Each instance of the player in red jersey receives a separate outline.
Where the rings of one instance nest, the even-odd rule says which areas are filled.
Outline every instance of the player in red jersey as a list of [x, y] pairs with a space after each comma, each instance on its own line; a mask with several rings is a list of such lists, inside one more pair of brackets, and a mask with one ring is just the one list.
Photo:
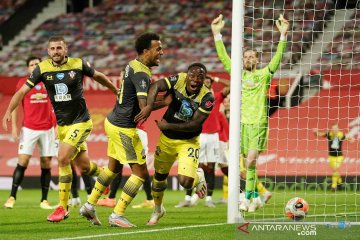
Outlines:
[[[17, 109], [12, 112], [12, 136], [16, 142], [19, 141], [18, 158], [18, 163], [13, 174], [13, 181], [10, 196], [4, 205], [7, 208], [13, 208], [15, 204], [17, 191], [22, 182], [25, 171], [28, 165], [34, 149], [37, 144], [40, 156], [41, 174], [40, 178], [41, 182], [42, 195], [40, 203], [40, 207], [44, 209], [52, 209], [47, 200], [49, 187], [51, 179], [51, 158], [57, 154], [57, 150], [55, 140], [55, 134], [54, 127], [56, 124], [56, 120], [52, 110], [50, 101], [43, 83], [41, 82], [34, 87], [28, 94], [26, 94], [22, 102], [24, 116], [20, 134], [19, 133], [17, 125]], [[41, 59], [35, 56], [31, 56], [26, 60], [28, 74], [30, 74], [36, 66], [40, 63]], [[17, 83], [16, 90], [20, 89], [22, 85], [26, 82], [27, 78], [23, 78]]]

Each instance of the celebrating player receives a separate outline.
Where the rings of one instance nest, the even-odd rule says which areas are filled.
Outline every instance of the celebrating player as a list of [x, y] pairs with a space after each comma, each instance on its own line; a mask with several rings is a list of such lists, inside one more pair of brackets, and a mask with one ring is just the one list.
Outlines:
[[49, 39], [48, 44], [48, 54], [50, 58], [39, 63], [26, 82], [15, 94], [12, 98], [4, 116], [2, 122], [3, 128], [7, 131], [7, 122], [11, 120], [11, 114], [28, 92], [40, 82], [44, 83], [56, 115], [60, 145], [58, 156], [59, 172], [59, 206], [53, 213], [48, 216], [47, 220], [51, 222], [59, 222], [68, 217], [69, 213], [67, 208], [71, 185], [72, 177], [72, 172], [70, 162], [73, 160], [82, 171], [89, 175], [94, 175], [99, 174], [100, 170], [95, 163], [89, 161], [87, 150], [86, 140], [90, 134], [92, 127], [92, 122], [83, 95], [83, 84], [82, 80], [84, 75], [91, 77], [96, 81], [110, 89], [116, 95], [117, 89], [104, 74], [93, 69], [89, 63], [79, 58], [72, 58], [67, 56], [68, 50], [67, 44], [65, 40], [62, 36], [54, 36]]
[[[257, 70], [258, 56], [257, 51], [251, 50], [245, 50], [243, 55], [244, 69], [242, 77], [242, 107], [241, 126], [242, 140], [241, 153], [246, 159], [247, 170], [246, 179], [246, 199], [240, 203], [240, 210], [252, 212], [263, 205], [256, 187], [256, 162], [260, 153], [266, 149], [268, 129], [267, 106], [267, 92], [272, 78], [279, 66], [286, 47], [286, 36], [289, 26], [288, 22], [281, 14], [279, 18], [276, 22], [276, 25], [281, 34], [279, 43], [277, 48], [277, 52], [266, 67], [262, 69]], [[213, 34], [217, 53], [226, 70], [231, 74], [231, 60], [222, 41], [221, 31], [225, 23], [221, 14], [213, 20], [211, 26]], [[252, 203], [249, 202], [252, 197], [253, 199]]]
[[[25, 171], [28, 165], [34, 149], [37, 144], [40, 156], [41, 174], [40, 181], [41, 183], [42, 195], [40, 203], [40, 207], [44, 209], [52, 209], [47, 200], [50, 182], [51, 180], [51, 158], [57, 155], [57, 150], [55, 140], [55, 135], [54, 126], [56, 125], [56, 121], [47, 92], [43, 83], [39, 83], [24, 97], [22, 102], [24, 117], [20, 137], [19, 136], [17, 125], [17, 107], [12, 113], [11, 123], [12, 129], [12, 135], [15, 141], [19, 141], [18, 162], [13, 174], [13, 182], [10, 197], [3, 206], [7, 208], [13, 208], [15, 204], [18, 187], [21, 185]], [[37, 65], [41, 62], [41, 58], [34, 56], [30, 56], [26, 61], [28, 74], [30, 75]], [[22, 85], [26, 82], [27, 78], [23, 78], [17, 83], [16, 90], [20, 89]]]
[[157, 96], [159, 91], [166, 91], [172, 95], [172, 101], [169, 106], [161, 121], [156, 121], [161, 133], [156, 149], [154, 160], [155, 174], [153, 178], [152, 189], [155, 205], [154, 210], [147, 225], [156, 225], [161, 217], [165, 214], [165, 209], [162, 205], [164, 192], [167, 187], [167, 178], [172, 165], [177, 158], [178, 160], [178, 176], [180, 185], [187, 189], [195, 189], [200, 198], [204, 198], [206, 193], [206, 183], [203, 170], [198, 168], [199, 160], [199, 136], [202, 129], [202, 125], [209, 115], [214, 105], [214, 98], [211, 92], [203, 85], [207, 72], [206, 67], [200, 63], [193, 63], [188, 68], [188, 72], [161, 79], [151, 85], [147, 101], [148, 105], [136, 116], [135, 121], [139, 121], [147, 118], [153, 108], [153, 104]]
[[138, 134], [136, 128], [137, 123], [134, 121], [134, 117], [146, 106], [146, 99], [150, 83], [151, 73], [151, 67], [160, 65], [160, 59], [163, 54], [163, 50], [159, 35], [152, 33], [145, 33], [136, 38], [135, 47], [138, 54], [138, 58], [133, 60], [126, 66], [117, 101], [113, 110], [107, 117], [105, 121], [105, 130], [109, 139], [108, 144], [108, 150], [109, 164], [99, 176], [92, 191], [87, 201], [80, 209], [80, 214], [96, 225], [102, 225], [96, 214], [95, 207], [101, 195], [105, 189], [122, 169], [124, 164], [129, 164], [132, 170], [132, 174], [125, 184], [119, 200], [116, 205], [113, 212], [109, 217], [109, 224], [112, 226], [129, 228], [135, 226], [124, 215], [126, 209], [136, 195], [144, 181], [148, 176], [148, 172], [146, 164], [146, 157]]
[[337, 190], [337, 185], [342, 183], [342, 179], [338, 170], [342, 164], [344, 158], [342, 150], [342, 144], [344, 140], [350, 140], [350, 142], [354, 141], [353, 139], [347, 136], [343, 132], [339, 130], [339, 127], [337, 123], [335, 123], [331, 125], [331, 130], [327, 132], [321, 132], [316, 129], [313, 129], [314, 134], [317, 136], [322, 137], [326, 137], [328, 141], [329, 157], [328, 156], [329, 164], [333, 172], [332, 175], [332, 183], [331, 188], [332, 192]]

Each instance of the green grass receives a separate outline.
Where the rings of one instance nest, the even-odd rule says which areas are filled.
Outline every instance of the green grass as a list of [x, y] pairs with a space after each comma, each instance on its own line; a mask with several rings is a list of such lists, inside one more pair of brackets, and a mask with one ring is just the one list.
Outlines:
[[[284, 217], [283, 210], [285, 204], [291, 197], [300, 196], [306, 199], [310, 205], [309, 216], [304, 220], [308, 222], [343, 221], [360, 222], [360, 195], [355, 192], [339, 192], [335, 193], [319, 191], [293, 192], [274, 192], [273, 197], [267, 205], [253, 214], [245, 214], [246, 223], [250, 221], [248, 235], [237, 228], [242, 224], [226, 224], [227, 205], [219, 205], [215, 208], [211, 209], [204, 207], [204, 202], [200, 201], [197, 207], [178, 209], [173, 207], [184, 197], [184, 192], [174, 191], [165, 191], [165, 206], [167, 213], [160, 221], [157, 226], [145, 226], [152, 209], [136, 209], [128, 208], [127, 217], [139, 227], [130, 229], [112, 228], [107, 223], [107, 219], [112, 210], [104, 207], [97, 207], [98, 215], [103, 224], [102, 226], [93, 226], [78, 214], [78, 209], [71, 209], [69, 218], [59, 223], [50, 223], [46, 221], [46, 216], [52, 212], [48, 210], [39, 209], [40, 190], [23, 190], [18, 193], [15, 209], [0, 209], [0, 239], [50, 239], [84, 237], [81, 239], [118, 239], [122, 238], [127, 240], [138, 239], [197, 239], [215, 240], [222, 239], [305, 239], [360, 239], [360, 226], [354, 225], [347, 229], [327, 228], [323, 225], [316, 225], [316, 236], [299, 236], [298, 231], [290, 230], [286, 231], [276, 230], [257, 230], [253, 228], [259, 226], [265, 227], [280, 226], [275, 223], [292, 222]], [[57, 202], [57, 192], [51, 191], [49, 195], [49, 200], [52, 204]], [[144, 200], [144, 193], [140, 192], [134, 201], [134, 205]], [[10, 191], [0, 191], [0, 199], [6, 200]], [[215, 191], [213, 199], [220, 199], [221, 191]], [[264, 224], [256, 225], [255, 221], [272, 222], [271, 225]], [[85, 192], [81, 190], [81, 197], [84, 202], [86, 198]]]

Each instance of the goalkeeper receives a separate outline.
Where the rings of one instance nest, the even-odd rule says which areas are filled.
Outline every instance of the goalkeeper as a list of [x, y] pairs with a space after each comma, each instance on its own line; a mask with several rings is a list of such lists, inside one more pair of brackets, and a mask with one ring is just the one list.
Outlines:
[[[241, 201], [240, 210], [252, 212], [263, 205], [256, 187], [257, 183], [256, 162], [260, 153], [266, 149], [268, 130], [267, 105], [267, 93], [272, 78], [279, 66], [284, 52], [286, 48], [286, 37], [289, 26], [288, 22], [281, 14], [279, 18], [276, 22], [276, 26], [281, 34], [276, 53], [266, 67], [261, 69], [257, 69], [258, 57], [258, 53], [253, 50], [245, 50], [243, 56], [244, 69], [242, 75], [242, 103], [241, 110], [242, 114], [241, 119], [241, 153], [244, 157], [246, 161], [247, 172], [246, 177], [246, 196], [245, 200]], [[223, 64], [226, 71], [231, 73], [231, 60], [227, 53], [222, 40], [221, 30], [223, 29], [225, 22], [221, 14], [213, 20], [211, 26], [213, 34], [217, 53], [220, 60]], [[250, 204], [251, 197], [253, 199]]]

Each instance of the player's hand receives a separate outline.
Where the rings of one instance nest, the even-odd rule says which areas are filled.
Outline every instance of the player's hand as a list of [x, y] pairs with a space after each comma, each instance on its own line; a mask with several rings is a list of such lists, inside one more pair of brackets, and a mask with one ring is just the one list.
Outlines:
[[155, 120], [155, 121], [157, 125], [161, 131], [166, 130], [167, 130], [168, 126], [167, 128], [168, 122], [164, 119], [160, 120], [162, 121]]
[[141, 109], [141, 110], [136, 116], [135, 115], [134, 122], [138, 122], [140, 121], [145, 122], [150, 115], [151, 111], [151, 107], [148, 105]]
[[19, 140], [19, 136], [17, 127], [12, 127], [12, 137], [15, 142], [18, 142]]
[[2, 126], [5, 131], [6, 131], [8, 130], [7, 123], [8, 122], [12, 121], [11, 120], [11, 113], [8, 111], [7, 110], [2, 120]]
[[218, 17], [213, 20], [211, 24], [211, 28], [214, 36], [215, 35], [216, 35], [220, 33], [223, 28], [225, 24], [225, 21], [223, 20], [223, 16], [221, 13]]
[[276, 25], [278, 29], [281, 34], [286, 35], [289, 27], [289, 22], [284, 18], [282, 14], [280, 14], [280, 16], [278, 20], [276, 20]]

